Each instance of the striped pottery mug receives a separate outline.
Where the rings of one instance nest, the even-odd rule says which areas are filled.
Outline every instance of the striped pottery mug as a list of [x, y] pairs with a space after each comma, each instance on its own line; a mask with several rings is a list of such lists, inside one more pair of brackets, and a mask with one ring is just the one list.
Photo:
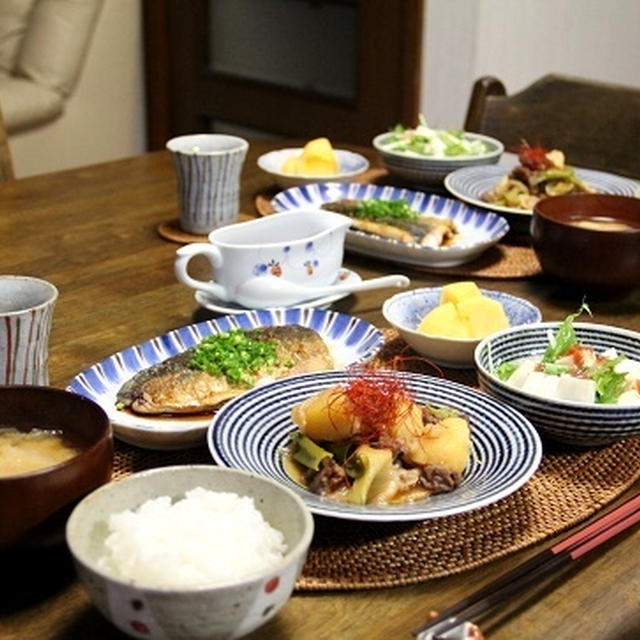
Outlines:
[[249, 145], [247, 141], [239, 137], [223, 134], [195, 134], [176, 137], [167, 142], [166, 147], [171, 152], [176, 174], [181, 229], [189, 233], [202, 235], [222, 226], [235, 222], [239, 209], [240, 177], [244, 161]]
[[48, 347], [53, 309], [58, 296], [58, 289], [49, 282], [28, 276], [0, 275], [0, 385], [16, 385], [27, 384], [45, 386], [49, 384], [48, 363]]

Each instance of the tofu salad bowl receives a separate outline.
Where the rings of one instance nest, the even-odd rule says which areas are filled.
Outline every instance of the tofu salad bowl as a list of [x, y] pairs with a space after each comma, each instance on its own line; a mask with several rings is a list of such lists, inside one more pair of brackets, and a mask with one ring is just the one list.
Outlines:
[[585, 446], [606, 444], [628, 437], [640, 435], [640, 334], [626, 329], [593, 323], [575, 321], [581, 311], [589, 309], [584, 304], [578, 313], [570, 315], [562, 322], [548, 322], [514, 327], [491, 335], [478, 344], [474, 356], [481, 388], [523, 413], [543, 435], [566, 444]]

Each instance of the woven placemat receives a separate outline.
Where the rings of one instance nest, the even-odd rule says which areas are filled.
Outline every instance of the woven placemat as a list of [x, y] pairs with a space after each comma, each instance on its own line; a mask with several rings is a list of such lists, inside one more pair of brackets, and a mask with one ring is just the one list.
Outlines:
[[[513, 279], [531, 277], [541, 272], [541, 268], [533, 249], [516, 236], [509, 234], [505, 240], [491, 247], [476, 259], [465, 264], [451, 267], [431, 267], [411, 264], [411, 269], [431, 273], [492, 279]], [[270, 190], [256, 193], [254, 197], [254, 205], [259, 215], [266, 216], [275, 213], [271, 203], [276, 191]]]
[[[472, 569], [546, 539], [584, 520], [620, 495], [640, 477], [640, 438], [633, 438], [603, 447], [585, 450], [574, 450], [545, 442], [544, 455], [539, 469], [522, 488], [497, 503], [463, 514], [413, 523], [387, 523], [355, 522], [315, 516], [316, 531], [306, 564], [295, 588], [308, 591], [370, 589], [414, 584]], [[144, 450], [117, 442], [113, 479], [149, 468], [179, 464], [212, 463], [211, 456], [204, 447], [184, 451], [168, 452]], [[401, 352], [411, 369], [431, 374], [437, 373], [429, 363], [418, 358], [411, 359], [412, 353], [394, 331], [385, 330], [386, 345], [376, 364], [381, 365]], [[445, 370], [446, 378], [474, 386], [477, 380], [473, 371]]]

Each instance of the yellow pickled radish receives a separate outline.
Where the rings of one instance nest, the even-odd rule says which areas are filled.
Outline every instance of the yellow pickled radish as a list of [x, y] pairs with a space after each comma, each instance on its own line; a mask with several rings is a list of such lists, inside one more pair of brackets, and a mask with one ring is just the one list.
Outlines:
[[426, 334], [454, 338], [469, 338], [469, 329], [460, 318], [455, 305], [451, 302], [447, 302], [436, 307], [424, 316], [417, 329], [418, 331]]
[[463, 322], [468, 326], [470, 338], [482, 338], [494, 332], [508, 327], [509, 323], [501, 304], [497, 301], [483, 296], [479, 296], [462, 300], [457, 306], [458, 313]]
[[281, 167], [282, 172], [296, 175], [313, 176], [330, 176], [339, 174], [339, 169], [335, 153], [328, 138], [323, 137], [309, 141], [305, 146], [300, 154], [291, 156], [284, 161]]
[[509, 326], [509, 322], [501, 304], [497, 301], [482, 295], [475, 283], [468, 281], [449, 284], [443, 287], [440, 299], [440, 304], [426, 314], [417, 327], [417, 331], [427, 334], [443, 337], [461, 339], [467, 338], [476, 339], [484, 337]]
[[450, 302], [457, 304], [463, 300], [468, 298], [481, 296], [481, 292], [475, 283], [471, 281], [462, 281], [443, 286], [440, 300], [440, 304]]

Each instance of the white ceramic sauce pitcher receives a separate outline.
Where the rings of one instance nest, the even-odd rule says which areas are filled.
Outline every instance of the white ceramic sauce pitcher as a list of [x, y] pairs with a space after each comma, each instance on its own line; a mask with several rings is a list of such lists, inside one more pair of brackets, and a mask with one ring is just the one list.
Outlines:
[[[208, 237], [209, 243], [192, 243], [177, 250], [174, 268], [177, 279], [191, 288], [202, 291], [216, 299], [227, 302], [237, 302], [237, 290], [247, 281], [264, 276], [274, 276], [294, 284], [309, 287], [330, 285], [336, 282], [343, 259], [345, 234], [351, 222], [347, 216], [319, 209], [310, 209], [279, 213], [255, 220], [229, 225], [212, 231]], [[188, 264], [195, 255], [204, 255], [210, 262], [212, 269], [212, 281], [197, 280], [188, 274]], [[264, 304], [259, 306], [273, 306], [266, 295]]]

